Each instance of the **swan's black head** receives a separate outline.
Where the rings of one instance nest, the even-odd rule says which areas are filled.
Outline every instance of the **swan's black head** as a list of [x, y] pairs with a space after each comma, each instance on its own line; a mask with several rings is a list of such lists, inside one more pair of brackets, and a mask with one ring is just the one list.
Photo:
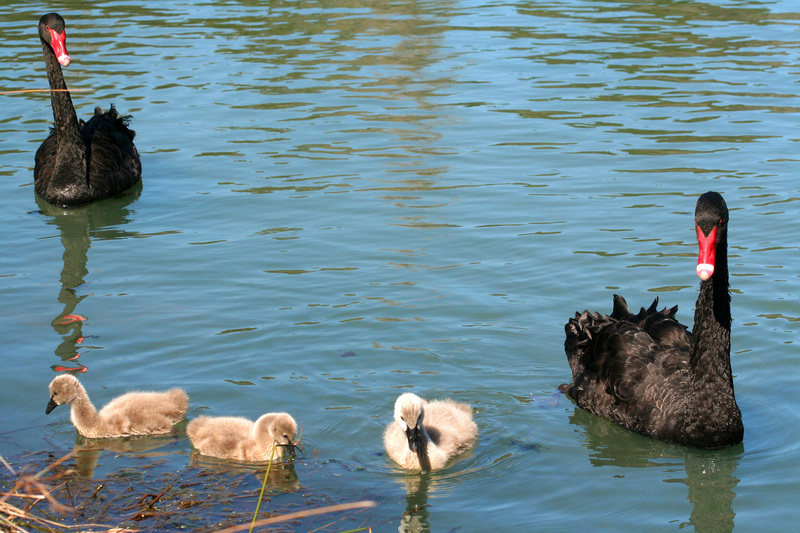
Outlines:
[[68, 66], [71, 61], [66, 49], [66, 40], [65, 21], [58, 13], [50, 13], [41, 17], [39, 24], [39, 33], [41, 40], [49, 46], [53, 51], [59, 63], [63, 66]]
[[717, 247], [721, 243], [726, 242], [726, 237], [729, 213], [724, 198], [717, 192], [710, 191], [700, 196], [697, 202], [695, 213], [695, 221], [699, 246], [699, 252], [697, 268], [697, 274], [704, 281], [710, 278], [714, 273]]

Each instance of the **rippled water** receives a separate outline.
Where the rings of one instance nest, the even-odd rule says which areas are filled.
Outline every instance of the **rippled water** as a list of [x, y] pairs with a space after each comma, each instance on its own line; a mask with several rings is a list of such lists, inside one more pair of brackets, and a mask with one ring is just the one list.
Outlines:
[[[0, 453], [9, 458], [32, 451], [72, 449], [76, 434], [63, 407], [44, 417], [48, 382], [60, 367], [86, 370], [80, 377], [98, 405], [125, 389], [184, 386], [192, 399], [191, 417], [204, 413], [255, 416], [269, 410], [287, 410], [303, 425], [304, 454], [294, 466], [300, 488], [272, 493], [273, 505], [287, 505], [302, 495], [343, 502], [372, 497], [379, 506], [327, 528], [336, 532], [364, 525], [383, 530], [673, 531], [790, 530], [797, 524], [798, 460], [798, 306], [797, 167], [800, 12], [792, 1], [474, 2], [118, 2], [36, 4], [1, 1], [2, 91], [47, 88], [36, 27], [39, 15], [56, 8], [66, 19], [72, 65], [65, 72], [80, 117], [101, 103], [131, 114], [144, 169], [142, 186], [126, 197], [64, 212], [35, 201], [32, 184], [33, 155], [53, 119], [47, 92], [0, 95], [0, 281], [5, 338], [0, 379]], [[698, 193], [720, 190], [731, 209], [730, 245], [734, 323], [732, 364], [746, 431], [743, 445], [710, 453], [654, 442], [584, 413], [554, 390], [570, 376], [563, 350], [563, 325], [576, 309], [611, 311], [611, 294], [619, 292], [637, 307], [657, 296], [689, 324], [698, 287], [692, 214]], [[447, 469], [423, 478], [403, 474], [384, 456], [380, 439], [396, 396], [407, 389], [429, 397], [450, 396], [473, 405], [481, 434], [478, 447]], [[169, 470], [196, 475], [188, 441], [179, 437], [156, 449]], [[141, 459], [135, 452], [103, 451], [84, 473], [104, 476]], [[62, 324], [70, 313], [88, 320]]]

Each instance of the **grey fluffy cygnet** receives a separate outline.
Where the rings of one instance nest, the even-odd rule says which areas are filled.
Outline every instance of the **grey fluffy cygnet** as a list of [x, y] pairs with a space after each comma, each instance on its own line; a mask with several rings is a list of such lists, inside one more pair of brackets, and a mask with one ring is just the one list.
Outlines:
[[272, 457], [280, 459], [286, 453], [294, 455], [294, 441], [297, 431], [297, 423], [288, 413], [267, 413], [258, 418], [255, 422], [243, 417], [216, 417], [202, 416], [190, 421], [186, 430], [192, 444], [202, 455], [241, 461], [268, 461]]
[[69, 404], [71, 408], [70, 417], [73, 424], [81, 435], [90, 438], [107, 438], [137, 435], [152, 435], [169, 433], [174, 425], [183, 419], [188, 409], [188, 395], [182, 390], [177, 388], [164, 392], [129, 392], [114, 399], [107, 404], [98, 412], [90, 400], [84, 387], [73, 375], [63, 374], [53, 379], [49, 386], [50, 400], [46, 409], [46, 415], [59, 405]]
[[475, 444], [478, 434], [478, 428], [473, 420], [470, 406], [450, 399], [427, 401], [412, 393], [404, 393], [397, 398], [394, 411], [394, 420], [387, 428], [384, 434], [384, 444], [390, 458], [404, 468], [410, 470], [429, 471], [443, 468], [449, 460]]

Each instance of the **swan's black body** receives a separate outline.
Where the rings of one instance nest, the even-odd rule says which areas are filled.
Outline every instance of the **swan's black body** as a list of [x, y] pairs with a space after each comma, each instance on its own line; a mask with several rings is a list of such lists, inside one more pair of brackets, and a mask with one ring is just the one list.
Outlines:
[[[79, 205], [118, 195], [136, 184], [141, 179], [141, 164], [138, 152], [133, 143], [135, 132], [127, 127], [129, 117], [120, 117], [112, 104], [105, 114], [98, 106], [89, 122], [79, 121], [64, 80], [60, 60], [67, 66], [70, 60], [66, 54], [64, 21], [58, 14], [52, 13], [43, 16], [38, 24], [51, 92], [51, 100], [54, 118], [54, 126], [49, 135], [36, 152], [34, 173], [35, 191], [49, 203], [65, 207]], [[59, 58], [54, 50], [54, 45], [59, 51]]]
[[[674, 318], [677, 308], [656, 310], [658, 299], [646, 310], [633, 315], [622, 297], [615, 295], [613, 312], [609, 316], [586, 312], [578, 313], [565, 326], [566, 336], [565, 349], [573, 377], [573, 385], [561, 385], [561, 390], [574, 398], [580, 407], [629, 429], [656, 439], [703, 448], [716, 448], [740, 443], [743, 437], [741, 414], [735, 399], [730, 360], [730, 329], [731, 325], [727, 244], [728, 211], [724, 200], [718, 193], [708, 192], [698, 199], [695, 216], [701, 250], [698, 272], [702, 279], [691, 333]], [[704, 242], [711, 251], [709, 255], [703, 253]]]

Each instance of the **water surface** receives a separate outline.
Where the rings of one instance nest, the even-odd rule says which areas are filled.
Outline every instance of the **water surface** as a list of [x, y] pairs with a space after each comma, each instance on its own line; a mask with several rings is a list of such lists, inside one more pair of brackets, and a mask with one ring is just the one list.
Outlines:
[[[47, 92], [0, 95], [0, 281], [5, 338], [0, 384], [2, 456], [72, 449], [76, 436], [64, 407], [44, 417], [48, 381], [64, 368], [76, 369], [97, 405], [130, 388], [185, 387], [193, 403], [188, 416], [291, 412], [303, 428], [304, 455], [295, 463], [296, 482], [270, 494], [276, 508], [310, 497], [343, 502], [372, 498], [380, 505], [328, 528], [336, 532], [366, 525], [378, 530], [676, 531], [792, 530], [798, 519], [798, 351], [797, 133], [800, 11], [789, 1], [651, 2], [555, 1], [549, 2], [172, 2], [167, 6], [119, 2], [34, 4], [1, 1], [2, 91], [47, 88], [36, 25], [41, 14], [56, 9], [66, 18], [72, 63], [65, 73], [80, 117], [113, 102], [122, 113], [131, 113], [144, 168], [143, 185], [124, 197], [65, 212], [35, 201], [32, 177], [33, 155], [53, 120]], [[563, 324], [577, 310], [611, 311], [611, 294], [622, 293], [635, 308], [658, 298], [689, 325], [697, 292], [692, 215], [696, 196], [708, 190], [720, 191], [731, 209], [732, 364], [746, 431], [743, 445], [712, 453], [654, 442], [580, 411], [555, 388], [570, 377], [563, 349]], [[472, 404], [481, 433], [478, 447], [441, 473], [406, 476], [384, 456], [380, 440], [396, 395], [409, 390], [428, 397], [450, 397]], [[163, 469], [192, 480], [205, 469], [256, 488], [258, 477], [195, 462], [185, 436], [155, 447]], [[135, 449], [99, 451], [83, 473], [100, 478], [153, 459]]]

